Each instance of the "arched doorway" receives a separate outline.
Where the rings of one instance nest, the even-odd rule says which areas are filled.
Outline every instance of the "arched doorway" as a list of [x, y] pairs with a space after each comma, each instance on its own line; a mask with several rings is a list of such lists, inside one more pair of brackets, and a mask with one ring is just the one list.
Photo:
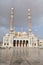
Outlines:
[[24, 39], [23, 42], [23, 46], [24, 48], [25, 41]]
[[17, 40], [17, 48], [19, 44], [19, 40]]
[[20, 48], [22, 44], [22, 40], [20, 40]]
[[39, 46], [39, 38], [37, 41], [37, 45]]
[[28, 45], [28, 40], [26, 40], [26, 48]]
[[13, 45], [15, 48], [16, 44], [16, 40], [13, 41]]

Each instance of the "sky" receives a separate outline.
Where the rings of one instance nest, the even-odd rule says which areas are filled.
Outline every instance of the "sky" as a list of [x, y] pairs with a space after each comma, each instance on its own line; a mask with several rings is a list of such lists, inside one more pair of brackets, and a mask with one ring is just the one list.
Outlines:
[[32, 19], [31, 18], [32, 26], [32, 31], [36, 36], [37, 34], [39, 38], [43, 38], [43, 0], [0, 0], [0, 41], [4, 40], [3, 39], [3, 36], [7, 33], [9, 32], [10, 28], [10, 10], [12, 6], [14, 9], [14, 27], [15, 31], [24, 31], [28, 32], [28, 9], [30, 8], [31, 9], [31, 13]]

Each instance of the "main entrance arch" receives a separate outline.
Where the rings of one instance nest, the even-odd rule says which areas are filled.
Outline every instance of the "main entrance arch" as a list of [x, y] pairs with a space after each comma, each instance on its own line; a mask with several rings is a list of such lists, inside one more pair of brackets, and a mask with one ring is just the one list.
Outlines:
[[16, 44], [16, 40], [13, 41], [13, 45], [15, 48]]
[[22, 45], [22, 40], [20, 40], [20, 48]]
[[25, 40], [23, 40], [23, 48], [25, 44]]
[[28, 45], [28, 40], [26, 40], [26, 48]]
[[19, 40], [17, 40], [17, 48], [19, 44]]
[[28, 40], [14, 40], [13, 43], [14, 48], [15, 46], [18, 47], [27, 47], [28, 45]]

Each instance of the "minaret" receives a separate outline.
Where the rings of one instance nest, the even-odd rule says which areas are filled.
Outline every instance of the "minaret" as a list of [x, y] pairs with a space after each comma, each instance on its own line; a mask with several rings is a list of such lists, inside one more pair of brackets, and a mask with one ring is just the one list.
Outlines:
[[10, 19], [10, 31], [13, 32], [14, 30], [14, 8], [11, 8]]
[[32, 28], [31, 17], [30, 9], [28, 9], [28, 28], [29, 26], [28, 32], [31, 33], [32, 31], [31, 26]]
[[29, 46], [32, 46], [32, 34], [31, 36], [32, 28], [31, 30], [32, 26], [31, 28], [32, 25], [31, 20], [31, 16], [30, 9], [28, 9], [28, 28], [29, 40]]

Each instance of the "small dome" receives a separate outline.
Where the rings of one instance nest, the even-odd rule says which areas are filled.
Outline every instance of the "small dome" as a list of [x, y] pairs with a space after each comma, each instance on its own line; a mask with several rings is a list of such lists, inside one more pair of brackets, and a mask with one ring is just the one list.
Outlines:
[[17, 32], [17, 35], [21, 35], [21, 32]]
[[15, 8], [10, 8], [13, 10]]
[[6, 36], [9, 36], [9, 34], [6, 34]]
[[26, 32], [22, 32], [23, 36], [24, 35], [28, 34]]
[[30, 9], [27, 10], [30, 11]]

